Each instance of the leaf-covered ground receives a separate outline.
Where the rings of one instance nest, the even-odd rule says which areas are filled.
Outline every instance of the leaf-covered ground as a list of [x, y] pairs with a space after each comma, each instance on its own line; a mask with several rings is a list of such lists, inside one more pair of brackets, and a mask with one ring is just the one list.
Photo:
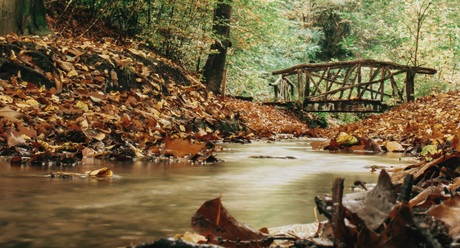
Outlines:
[[247, 127], [259, 136], [265, 136], [270, 137], [276, 134], [291, 134], [298, 136], [310, 135], [310, 128], [295, 115], [284, 110], [278, 109], [277, 107], [260, 103], [247, 101], [232, 98], [228, 98], [224, 101], [229, 105], [227, 106], [239, 115], [241, 120], [245, 123]]
[[[458, 141], [460, 137], [460, 119], [459, 115], [460, 107], [460, 92], [448, 92], [450, 93], [439, 94], [417, 99], [413, 102], [406, 103], [385, 113], [377, 115], [349, 124], [327, 129], [319, 129], [315, 130], [320, 136], [324, 137], [335, 138], [342, 132], [358, 137], [369, 137], [375, 139], [381, 140], [383, 144], [394, 144], [392, 141], [399, 143], [403, 149], [416, 149], [412, 152], [421, 152], [425, 147], [425, 153], [432, 153], [433, 156], [439, 156], [447, 150], [458, 150]], [[428, 151], [430, 147], [433, 151]]]
[[[269, 137], [279, 133], [306, 134], [309, 127], [276, 108], [229, 98], [222, 99], [207, 92], [198, 79], [171, 61], [132, 43], [120, 45], [109, 38], [96, 41], [88, 38], [38, 37], [20, 37], [13, 35], [0, 37], [0, 123], [0, 154], [16, 157], [19, 161], [26, 157], [29, 162], [41, 164], [49, 162], [74, 161], [83, 156], [103, 156], [115, 159], [128, 159], [169, 155], [196, 155], [201, 149], [191, 148], [194, 143], [225, 139], [235, 141], [258, 137]], [[182, 143], [165, 141], [179, 139]]]

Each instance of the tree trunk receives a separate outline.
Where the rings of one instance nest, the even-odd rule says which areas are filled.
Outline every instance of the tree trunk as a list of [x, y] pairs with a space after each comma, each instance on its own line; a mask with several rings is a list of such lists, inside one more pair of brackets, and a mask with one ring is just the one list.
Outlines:
[[230, 20], [232, 12], [231, 0], [219, 0], [216, 7], [214, 15], [214, 23], [213, 28], [214, 34], [219, 38], [215, 42], [211, 47], [211, 50], [216, 53], [209, 54], [208, 58], [204, 67], [203, 75], [204, 81], [208, 89], [209, 90], [216, 94], [220, 94], [221, 92], [220, 88], [223, 80], [227, 51], [231, 44], [229, 39], [230, 31]]
[[44, 35], [52, 33], [46, 21], [46, 12], [44, 0], [0, 0], [0, 35], [4, 35], [12, 32], [23, 35]]

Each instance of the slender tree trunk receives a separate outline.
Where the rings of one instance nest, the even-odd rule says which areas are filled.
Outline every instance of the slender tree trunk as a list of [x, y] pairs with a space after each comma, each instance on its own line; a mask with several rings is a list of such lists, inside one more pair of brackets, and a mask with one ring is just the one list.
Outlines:
[[216, 7], [214, 15], [214, 21], [213, 30], [218, 39], [214, 43], [211, 47], [211, 50], [216, 52], [209, 55], [204, 68], [203, 75], [204, 81], [208, 89], [216, 94], [220, 94], [221, 90], [221, 85], [223, 80], [224, 74], [225, 64], [228, 47], [230, 47], [231, 43], [229, 39], [230, 33], [230, 20], [232, 12], [231, 0], [219, 0]]
[[11, 0], [0, 0], [0, 35], [8, 34], [9, 33], [18, 31], [18, 27], [16, 19], [16, 2]]
[[4, 35], [12, 32], [24, 35], [44, 35], [52, 33], [46, 21], [46, 12], [44, 0], [0, 0], [0, 35]]

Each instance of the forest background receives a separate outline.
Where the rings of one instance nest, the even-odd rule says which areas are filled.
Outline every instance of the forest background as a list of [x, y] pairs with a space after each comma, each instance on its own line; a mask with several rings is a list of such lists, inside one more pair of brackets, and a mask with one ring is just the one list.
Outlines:
[[[211, 44], [222, 39], [213, 34], [212, 30], [214, 10], [217, 2], [226, 2], [233, 7], [230, 36], [231, 44], [227, 57], [227, 75], [226, 94], [250, 96], [263, 101], [273, 96], [268, 83], [276, 79], [270, 75], [271, 71], [292, 66], [299, 63], [357, 59], [366, 58], [389, 61], [412, 66], [426, 66], [436, 68], [438, 72], [435, 77], [421, 77], [416, 80], [416, 97], [458, 89], [460, 80], [460, 12], [458, 4], [452, 0], [412, 0], [396, 1], [330, 0], [324, 1], [306, 0], [260, 0], [256, 1], [240, 0], [186, 0], [182, 1], [166, 0], [120, 0], [112, 1], [90, 0], [70, 0], [65, 11], [78, 11], [78, 6], [83, 6], [90, 10], [92, 16], [105, 21], [121, 30], [120, 38], [135, 37], [147, 47], [181, 64], [187, 69], [200, 74], [210, 50]], [[46, 1], [47, 6], [51, 5], [55, 1]], [[73, 20], [56, 20], [62, 22], [68, 22]]]

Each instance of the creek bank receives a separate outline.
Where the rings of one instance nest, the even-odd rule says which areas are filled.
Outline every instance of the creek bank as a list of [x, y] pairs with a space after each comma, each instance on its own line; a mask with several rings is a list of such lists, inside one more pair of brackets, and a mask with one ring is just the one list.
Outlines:
[[[292, 117], [272, 108], [262, 109], [255, 106], [250, 107], [231, 98], [225, 100], [210, 93], [196, 78], [171, 61], [133, 45], [118, 45], [107, 39], [102, 42], [96, 42], [84, 38], [78, 39], [55, 37], [23, 37], [9, 35], [0, 38], [0, 51], [3, 55], [0, 65], [0, 123], [0, 155], [12, 157], [12, 163], [25, 162], [38, 165], [47, 164], [65, 165], [77, 163], [83, 156], [96, 156], [114, 160], [152, 159], [164, 156], [190, 157], [205, 161], [213, 151], [205, 144], [222, 140], [232, 142], [245, 142], [258, 137], [273, 137], [276, 133], [287, 132], [299, 136], [308, 134], [308, 127]], [[277, 118], [266, 117], [266, 112]]]

